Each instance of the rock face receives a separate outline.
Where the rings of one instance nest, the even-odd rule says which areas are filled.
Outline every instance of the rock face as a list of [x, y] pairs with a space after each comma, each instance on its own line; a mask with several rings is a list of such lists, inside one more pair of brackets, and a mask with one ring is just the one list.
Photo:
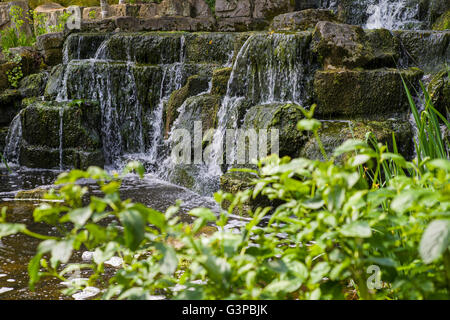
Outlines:
[[[396, 144], [399, 148], [399, 152], [409, 158], [411, 157], [414, 149], [413, 143], [411, 138], [413, 134], [409, 121], [389, 120], [382, 121], [322, 121], [322, 126], [319, 130], [319, 136], [328, 157], [332, 156], [333, 151], [347, 139], [358, 139], [365, 140], [366, 133], [372, 132], [378, 141], [387, 145], [390, 151], [393, 147], [392, 134], [395, 134]], [[311, 159], [324, 159], [318, 146], [315, 138], [311, 137], [299, 152], [299, 156]]]
[[343, 24], [321, 21], [317, 25], [313, 35], [313, 41], [312, 45], [313, 51], [317, 53], [321, 61], [326, 69], [340, 67], [354, 68], [358, 67], [371, 68], [382, 66], [394, 66], [398, 56], [397, 44], [394, 38], [389, 31], [384, 29], [365, 31], [360, 27]]
[[304, 117], [300, 110], [295, 105], [289, 104], [275, 104], [258, 105], [249, 109], [245, 116], [243, 127], [245, 129], [255, 129], [257, 134], [261, 130], [267, 130], [268, 134], [268, 142], [267, 147], [269, 151], [272, 149], [270, 134], [270, 130], [277, 129], [279, 136], [279, 154], [281, 157], [285, 156], [298, 157], [298, 152], [305, 142], [307, 137], [301, 132], [296, 129], [297, 122], [304, 118]]
[[394, 33], [397, 39], [398, 38], [402, 48], [402, 59], [404, 64], [414, 65], [428, 73], [433, 73], [438, 71], [450, 63], [450, 30], [447, 31], [395, 31]]
[[447, 116], [448, 120], [450, 117], [450, 78], [448, 70], [445, 68], [436, 74], [428, 86], [428, 91], [434, 106], [442, 115]]
[[20, 93], [16, 90], [7, 90], [0, 93], [0, 127], [7, 126], [9, 125], [15, 116], [21, 109], [21, 97]]
[[98, 165], [104, 163], [100, 133], [100, 111], [97, 104], [79, 101], [71, 103], [50, 103], [36, 102], [25, 108], [21, 114], [22, 128], [22, 140], [20, 154], [20, 161], [22, 165], [33, 168], [60, 168], [58, 167], [86, 168], [91, 165]]
[[339, 22], [334, 14], [331, 10], [317, 9], [307, 9], [307, 10], [292, 12], [279, 15], [274, 18], [271, 25], [271, 29], [275, 30], [292, 31], [303, 31], [315, 28], [316, 24], [320, 21]]
[[318, 106], [315, 113], [324, 117], [335, 116], [346, 116], [385, 117], [390, 114], [401, 114], [407, 111], [409, 107], [407, 98], [402, 81], [402, 76], [409, 86], [418, 86], [418, 80], [422, 77], [423, 73], [417, 69], [412, 69], [400, 72], [396, 69], [380, 69], [359, 71], [355, 70], [339, 69], [335, 70], [317, 71], [315, 75], [314, 86], [315, 97]]
[[42, 35], [38, 36], [36, 40], [36, 46], [39, 51], [43, 57], [45, 63], [49, 66], [54, 66], [58, 64], [62, 63], [63, 54], [62, 53], [64, 41], [65, 40], [63, 32], [57, 32], [53, 33], [49, 33]]

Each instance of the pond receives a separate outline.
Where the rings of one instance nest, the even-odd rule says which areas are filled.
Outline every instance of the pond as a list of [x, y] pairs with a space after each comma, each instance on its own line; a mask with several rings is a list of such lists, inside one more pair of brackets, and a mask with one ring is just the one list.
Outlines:
[[[63, 295], [60, 290], [66, 288], [58, 279], [45, 279], [38, 284], [34, 293], [28, 289], [28, 262], [33, 257], [39, 241], [21, 234], [1, 238], [0, 243], [0, 299], [73, 299]], [[8, 207], [8, 222], [24, 223], [34, 232], [50, 235], [55, 235], [56, 231], [47, 225], [33, 222], [33, 210], [43, 201], [39, 199], [33, 199], [33, 193], [24, 191], [40, 188], [49, 189], [60, 172], [52, 170], [42, 170], [20, 169], [15, 172], [0, 171], [0, 209], [4, 206]], [[183, 221], [189, 223], [193, 221], [186, 213], [191, 209], [197, 207], [207, 207], [216, 212], [220, 210], [217, 204], [211, 197], [201, 196], [189, 190], [149, 176], [140, 179], [133, 175], [129, 175], [124, 181], [120, 192], [123, 199], [129, 198], [136, 202], [142, 203], [157, 210], [164, 211], [178, 200], [182, 200], [180, 215]], [[70, 263], [82, 262], [83, 253], [88, 254], [85, 249], [74, 253]], [[82, 181], [81, 184], [88, 186], [90, 194], [98, 194], [98, 189], [91, 181]], [[232, 228], [242, 223], [243, 218], [235, 217], [227, 227]], [[111, 275], [115, 272], [114, 266], [105, 267], [105, 273]], [[82, 272], [80, 277], [90, 277]]]

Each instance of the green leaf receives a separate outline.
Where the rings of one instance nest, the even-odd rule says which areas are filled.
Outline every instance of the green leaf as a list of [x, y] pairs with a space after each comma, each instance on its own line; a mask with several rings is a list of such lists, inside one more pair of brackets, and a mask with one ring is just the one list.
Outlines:
[[52, 254], [51, 260], [52, 266], [56, 266], [56, 262], [67, 263], [70, 258], [72, 254], [74, 240], [72, 239], [68, 239], [70, 240], [65, 240], [57, 242], [55, 242], [51, 250], [51, 254]]
[[329, 266], [328, 262], [319, 262], [319, 263], [315, 265], [310, 274], [310, 277], [311, 283], [316, 283], [322, 280], [327, 274], [330, 270], [330, 266]]
[[299, 289], [302, 284], [302, 280], [300, 279], [294, 279], [290, 280], [275, 280], [268, 285], [268, 286], [264, 288], [264, 291], [272, 293], [284, 292], [288, 293], [293, 292]]
[[360, 154], [353, 157], [349, 160], [349, 164], [353, 167], [356, 167], [365, 163], [371, 159], [372, 158], [368, 155], [364, 154]]
[[433, 220], [428, 226], [425, 231], [423, 235], [420, 243], [419, 250], [421, 256], [424, 262], [428, 264], [438, 259], [442, 254], [450, 245], [450, 220]]
[[207, 208], [197, 208], [190, 211], [189, 214], [197, 217], [205, 219], [207, 221], [216, 221], [217, 219], [217, 218], [214, 212], [211, 210]]
[[124, 233], [125, 243], [128, 248], [132, 250], [136, 250], [144, 238], [145, 222], [142, 216], [139, 211], [133, 210], [126, 210], [120, 214], [120, 218], [121, 222], [124, 227]]
[[439, 168], [440, 169], [450, 172], [450, 160], [444, 159], [435, 159], [430, 161], [425, 165], [431, 169]]
[[38, 253], [31, 259], [28, 265], [29, 285], [31, 291], [34, 291], [34, 287], [37, 282], [39, 281], [40, 277], [40, 272], [39, 274], [40, 266], [40, 261], [43, 255], [42, 253]]
[[339, 232], [344, 236], [347, 237], [355, 237], [366, 238], [371, 237], [372, 233], [371, 229], [368, 223], [364, 221], [357, 221], [349, 223], [343, 226]]
[[156, 243], [156, 247], [163, 255], [163, 257], [160, 262], [160, 271], [165, 274], [169, 275], [173, 274], [176, 270], [178, 266], [178, 259], [175, 250], [171, 246], [167, 246], [161, 243]]
[[0, 239], [7, 236], [21, 232], [23, 232], [25, 229], [26, 231], [26, 226], [23, 224], [6, 223], [2, 223], [1, 225], [0, 223]]
[[141, 177], [142, 179], [145, 173], [145, 169], [143, 165], [138, 161], [130, 161], [126, 166], [123, 171], [124, 174], [127, 174], [134, 171], [135, 172]]
[[361, 140], [353, 139], [349, 139], [351, 140], [346, 140], [343, 144], [334, 150], [334, 156], [338, 156], [344, 153], [355, 151], [363, 149], [368, 149], [369, 145], [365, 142]]
[[93, 254], [93, 261], [97, 264], [99, 265], [112, 258], [114, 255], [116, 251], [116, 243], [114, 242], [109, 242], [103, 250], [99, 248], [96, 249]]
[[321, 122], [315, 119], [302, 119], [304, 120], [300, 120], [297, 125], [297, 129], [301, 131], [313, 131], [318, 130], [321, 126]]
[[68, 214], [70, 221], [74, 223], [76, 226], [81, 227], [88, 221], [91, 216], [93, 212], [91, 208], [89, 207], [83, 207], [85, 208], [81, 208], [70, 211]]

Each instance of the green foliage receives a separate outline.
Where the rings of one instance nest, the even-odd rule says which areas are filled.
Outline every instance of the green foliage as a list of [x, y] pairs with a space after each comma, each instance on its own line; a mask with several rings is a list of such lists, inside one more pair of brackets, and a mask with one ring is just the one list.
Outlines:
[[[180, 202], [163, 213], [129, 200], [121, 200], [119, 192], [123, 177], [133, 171], [142, 177], [145, 169], [139, 162], [130, 162], [121, 174], [111, 174], [97, 167], [91, 167], [87, 171], [75, 170], [61, 174], [56, 182], [59, 188], [48, 193], [45, 199], [58, 200], [42, 204], [33, 212], [34, 220], [56, 226], [61, 236], [53, 237], [33, 233], [22, 224], [8, 224], [5, 209], [0, 220], [0, 238], [20, 232], [43, 240], [29, 266], [31, 289], [44, 277], [55, 277], [63, 281], [75, 269], [89, 269], [91, 275], [87, 281], [75, 283], [64, 292], [69, 295], [90, 285], [104, 288], [101, 299], [148, 299], [155, 295], [173, 299], [355, 299], [450, 299], [450, 161], [437, 145], [434, 150], [424, 144], [438, 141], [434, 118], [441, 116], [430, 106], [414, 115], [423, 127], [423, 135], [419, 137], [418, 157], [410, 162], [398, 154], [394, 140], [392, 153], [369, 133], [366, 140], [348, 140], [335, 150], [330, 159], [325, 161], [283, 158], [273, 155], [259, 162], [252, 188], [234, 195], [220, 191], [215, 194], [215, 200], [226, 209], [217, 215], [208, 208], [195, 208], [188, 213], [197, 219], [192, 225], [182, 223], [177, 215]], [[235, 233], [225, 229], [231, 214], [248, 202], [262, 197], [280, 205], [261, 208], [248, 212], [250, 220]], [[91, 179], [97, 182], [104, 196], [91, 196], [88, 204], [83, 201], [89, 190], [76, 183], [81, 179]], [[108, 282], [104, 277], [104, 265], [113, 255], [123, 258], [122, 266]], [[84, 264], [68, 263], [72, 254], [82, 247], [94, 252], [92, 262]], [[322, 123], [312, 119], [314, 109], [304, 112], [306, 119], [298, 123], [299, 128], [317, 133]], [[204, 236], [202, 231], [210, 223], [219, 228], [212, 235]]]
[[6, 73], [10, 84], [13, 88], [18, 88], [20, 79], [22, 79], [23, 75], [21, 63], [22, 62], [22, 58], [21, 56], [17, 54], [13, 54], [8, 50], [3, 50], [3, 54], [7, 61], [13, 63], [13, 66], [14, 65], [12, 69], [7, 71]]
[[11, 22], [11, 26], [1, 31], [0, 32], [0, 44], [3, 50], [7, 50], [14, 47], [27, 46], [31, 46], [35, 41], [34, 37], [30, 36], [23, 32], [22, 27], [24, 23], [26, 18], [22, 8], [18, 6], [11, 6], [10, 11]]

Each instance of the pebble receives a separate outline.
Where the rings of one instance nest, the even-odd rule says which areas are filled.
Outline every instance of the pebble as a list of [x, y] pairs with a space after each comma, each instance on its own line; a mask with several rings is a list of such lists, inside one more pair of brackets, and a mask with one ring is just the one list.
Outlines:
[[82, 256], [82, 260], [85, 261], [92, 261], [94, 252], [86, 251], [84, 252], [83, 252]]
[[100, 291], [101, 290], [95, 287], [87, 287], [82, 291], [71, 296], [76, 300], [84, 300], [88, 298], [96, 296]]
[[108, 265], [109, 265], [116, 268], [121, 267], [123, 263], [123, 259], [115, 256], [108, 260], [103, 264]]
[[3, 287], [1, 288], [0, 289], [0, 294], [11, 291], [12, 289], [13, 291], [13, 288]]

